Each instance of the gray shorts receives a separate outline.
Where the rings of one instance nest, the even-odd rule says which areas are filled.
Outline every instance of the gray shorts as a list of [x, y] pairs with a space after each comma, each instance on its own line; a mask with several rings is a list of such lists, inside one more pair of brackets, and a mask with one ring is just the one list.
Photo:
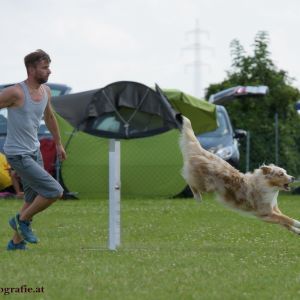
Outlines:
[[59, 198], [63, 193], [63, 189], [59, 183], [44, 169], [43, 164], [43, 160], [39, 150], [31, 154], [17, 155], [7, 155], [7, 159], [12, 168], [15, 170], [20, 177], [22, 181], [25, 199], [25, 201], [31, 203], [38, 194], [46, 198], [52, 199]]

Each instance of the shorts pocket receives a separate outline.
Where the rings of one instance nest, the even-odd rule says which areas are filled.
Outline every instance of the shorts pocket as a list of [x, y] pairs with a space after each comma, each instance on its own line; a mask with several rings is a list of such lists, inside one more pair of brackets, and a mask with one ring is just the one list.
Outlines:
[[29, 156], [22, 156], [21, 160], [23, 168], [26, 169], [32, 166], [33, 159]]
[[7, 160], [10, 164], [17, 163], [21, 162], [22, 157], [20, 155], [17, 155], [13, 156], [6, 156]]

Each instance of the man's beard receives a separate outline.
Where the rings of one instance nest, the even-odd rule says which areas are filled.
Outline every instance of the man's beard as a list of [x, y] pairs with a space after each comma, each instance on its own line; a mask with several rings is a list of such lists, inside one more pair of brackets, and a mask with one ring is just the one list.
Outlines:
[[48, 76], [47, 78], [43, 78], [41, 77], [36, 79], [39, 84], [43, 84], [47, 82], [48, 80]]

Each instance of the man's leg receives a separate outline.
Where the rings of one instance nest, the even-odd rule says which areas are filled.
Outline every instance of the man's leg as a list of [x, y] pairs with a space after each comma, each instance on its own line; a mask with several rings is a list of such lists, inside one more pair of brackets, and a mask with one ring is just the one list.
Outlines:
[[19, 197], [23, 197], [24, 196], [24, 192], [21, 189], [21, 187], [18, 176], [14, 170], [11, 170], [10, 173], [12, 181], [13, 186], [17, 196]]
[[[15, 244], [18, 244], [24, 240], [22, 236], [16, 231], [15, 232], [12, 239]], [[32, 203], [26, 202], [25, 201], [20, 211], [20, 215], [21, 215], [23, 211], [27, 209]]]
[[33, 216], [42, 211], [54, 203], [57, 199], [48, 199], [40, 195], [38, 195], [31, 204], [22, 211], [21, 211], [19, 220], [22, 221], [30, 221], [33, 217]]
[[42, 211], [48, 207], [63, 195], [63, 189], [59, 183], [46, 171], [44, 170], [41, 156], [39, 152], [38, 152], [36, 157], [28, 155], [21, 156], [21, 161], [11, 161], [14, 168], [21, 177], [22, 178], [25, 197], [25, 201], [32, 203], [23, 209], [20, 214], [15, 216], [15, 222], [17, 225], [17, 230], [22, 237], [29, 243], [37, 243], [37, 238], [32, 231], [30, 221], [34, 215]]
[[[20, 223], [20, 222], [24, 224], [25, 221], [27, 225], [27, 229], [25, 229], [27, 233], [26, 235], [27, 241], [35, 243], [37, 242], [37, 238], [34, 235], [31, 230], [30, 223], [33, 217], [33, 216], [42, 211], [51, 205], [57, 200], [55, 199], [48, 199], [39, 195], [37, 195], [34, 200], [33, 202], [25, 202], [22, 207], [19, 214], [19, 217], [16, 217], [9, 221], [13, 223], [13, 227], [11, 224], [11, 227], [16, 228], [16, 230], [12, 239], [13, 243], [16, 245], [21, 245], [21, 243], [24, 243], [24, 231], [22, 235], [22, 228], [18, 227]], [[28, 233], [29, 231], [29, 235], [28, 237]]]
[[16, 215], [17, 229], [20, 234], [25, 240], [26, 241], [30, 243], [37, 243], [38, 241], [37, 237], [36, 237], [32, 231], [31, 227], [31, 223], [30, 221], [32, 220], [33, 216], [42, 211], [51, 205], [56, 201], [56, 199], [46, 198], [40, 195], [37, 195], [36, 197], [30, 206], [29, 206], [24, 210], [22, 212], [19, 217], [17, 216]]

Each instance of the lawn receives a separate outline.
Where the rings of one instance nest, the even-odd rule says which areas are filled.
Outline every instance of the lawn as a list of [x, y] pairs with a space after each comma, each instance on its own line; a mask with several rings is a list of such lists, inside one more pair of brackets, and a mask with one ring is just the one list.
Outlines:
[[[0, 210], [1, 234], [0, 299], [52, 299], [56, 300], [97, 299], [156, 299], [285, 299], [300, 299], [300, 293], [300, 237], [278, 226], [269, 224], [229, 211], [214, 201], [210, 195], [206, 195], [203, 203], [199, 204], [193, 200], [172, 199], [122, 199], [122, 244], [118, 251], [107, 251], [108, 215], [107, 199], [95, 200], [61, 201], [36, 217], [33, 226], [41, 242], [36, 245], [29, 245], [30, 251], [7, 252], [5, 246], [12, 232], [8, 227], [7, 220], [20, 207], [20, 200], [0, 200]], [[281, 209], [290, 216], [300, 217], [300, 196], [281, 195], [279, 200]], [[9, 295], [4, 296], [4, 288], [20, 288]], [[30, 288], [37, 289], [36, 293], [24, 293]]]

